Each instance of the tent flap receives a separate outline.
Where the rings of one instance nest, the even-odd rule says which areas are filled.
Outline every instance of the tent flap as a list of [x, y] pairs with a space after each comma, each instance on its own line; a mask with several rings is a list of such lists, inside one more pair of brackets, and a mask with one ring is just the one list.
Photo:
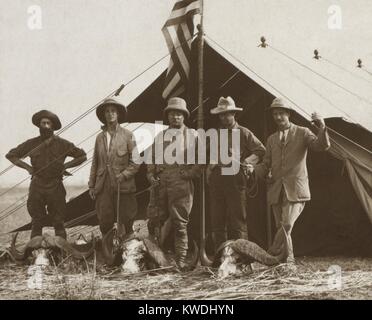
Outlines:
[[350, 180], [356, 194], [368, 216], [372, 224], [372, 153], [365, 149], [360, 147], [348, 139], [334, 131], [330, 131], [331, 143], [331, 147], [330, 151], [335, 157], [344, 161]]

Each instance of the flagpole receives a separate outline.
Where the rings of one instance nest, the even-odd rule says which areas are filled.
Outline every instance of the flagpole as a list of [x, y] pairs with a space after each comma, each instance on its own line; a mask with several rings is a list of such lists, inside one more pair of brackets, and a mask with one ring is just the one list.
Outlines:
[[203, 62], [204, 54], [204, 24], [203, 26], [204, 20], [204, 1], [200, 0], [201, 2], [201, 13], [200, 24], [197, 25], [198, 33], [198, 104], [197, 125], [198, 128], [204, 128], [204, 117], [203, 102], [203, 98], [204, 92], [203, 94], [204, 72], [204, 60]]
[[[204, 80], [204, 27], [203, 23], [204, 21], [204, 1], [200, 0], [201, 2], [200, 19], [200, 23], [197, 27], [198, 31], [198, 107], [199, 105], [197, 116], [197, 129], [204, 129], [204, 117], [203, 98], [204, 94], [203, 90]], [[200, 181], [200, 194], [199, 198], [200, 212], [200, 259], [202, 266], [211, 265], [211, 264], [206, 253], [206, 224], [205, 191], [205, 173], [203, 169]]]

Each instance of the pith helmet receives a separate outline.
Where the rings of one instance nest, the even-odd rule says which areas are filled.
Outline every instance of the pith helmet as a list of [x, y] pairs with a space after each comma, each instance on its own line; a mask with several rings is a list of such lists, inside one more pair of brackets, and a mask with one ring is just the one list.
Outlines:
[[187, 119], [190, 115], [190, 113], [188, 109], [187, 108], [186, 102], [184, 99], [177, 97], [173, 97], [168, 100], [168, 102], [167, 106], [164, 110], [164, 115], [166, 115], [169, 111], [174, 110], [183, 112], [186, 115]]
[[117, 108], [118, 114], [118, 123], [124, 123], [126, 119], [126, 113], [127, 115], [126, 107], [121, 103], [114, 98], [110, 98], [106, 99], [98, 106], [96, 110], [96, 114], [99, 120], [104, 124], [106, 123], [105, 114], [105, 107], [108, 105], [113, 105]]
[[287, 101], [280, 97], [276, 97], [278, 98], [275, 98], [269, 108], [269, 110], [272, 110], [278, 108], [284, 109], [290, 111], [293, 109], [288, 105]]

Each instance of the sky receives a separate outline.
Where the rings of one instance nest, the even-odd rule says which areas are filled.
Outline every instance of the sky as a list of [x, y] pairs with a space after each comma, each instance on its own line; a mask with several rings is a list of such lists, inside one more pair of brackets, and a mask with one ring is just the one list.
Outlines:
[[[0, 172], [10, 164], [4, 156], [10, 148], [38, 134], [38, 129], [31, 124], [31, 115], [41, 109], [48, 109], [57, 113], [63, 124], [67, 124], [123, 83], [127, 82], [167, 53], [167, 48], [161, 31], [175, 0], [1, 0], [0, 18]], [[338, 63], [353, 68], [357, 58], [361, 57], [365, 65], [372, 69], [372, 21], [370, 17], [372, 10], [372, 0], [312, 0], [205, 0], [205, 33], [238, 55], [244, 55], [244, 44], [258, 45], [262, 34], [271, 42], [297, 58], [312, 54], [313, 49], [317, 48]], [[120, 98], [125, 103], [129, 103], [167, 67], [168, 58], [125, 88]], [[93, 113], [61, 135], [77, 144], [99, 128], [100, 124]], [[11, 186], [27, 175], [20, 169], [15, 167], [0, 178], [0, 187]], [[41, 10], [41, 29], [29, 29], [31, 14], [27, 11], [36, 4]], [[88, 166], [69, 180], [66, 184], [86, 184], [88, 179]], [[333, 13], [329, 11], [334, 6], [339, 7], [342, 19], [339, 29], [331, 29]], [[93, 138], [81, 145], [87, 151], [92, 150]]]

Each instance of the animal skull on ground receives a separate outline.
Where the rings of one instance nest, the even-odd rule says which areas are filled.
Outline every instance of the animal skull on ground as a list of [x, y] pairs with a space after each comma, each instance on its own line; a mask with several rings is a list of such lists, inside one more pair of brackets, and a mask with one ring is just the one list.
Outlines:
[[236, 275], [241, 273], [238, 265], [239, 261], [239, 254], [234, 251], [228, 244], [227, 246], [222, 249], [221, 255], [220, 259], [221, 263], [218, 269], [218, 277], [223, 278], [231, 274], [235, 274]]
[[267, 266], [271, 266], [279, 264], [288, 257], [288, 250], [289, 240], [286, 232], [283, 227], [282, 230], [285, 240], [282, 246], [280, 254], [275, 256], [271, 255], [255, 243], [244, 239], [232, 240], [228, 241], [221, 245], [216, 254], [213, 266], [218, 267], [218, 275], [220, 278], [224, 278], [230, 275], [238, 275], [244, 272], [245, 269], [250, 266], [251, 263], [258, 262]]
[[[102, 240], [102, 252], [108, 266], [120, 265], [123, 272], [126, 273], [136, 273], [148, 269], [168, 267], [175, 265], [165, 254], [158, 244], [154, 237], [147, 232], [144, 228], [147, 228], [147, 221], [140, 220], [135, 222], [133, 233], [126, 235], [119, 245], [119, 249], [115, 253], [113, 248], [114, 228], [105, 234]], [[196, 266], [198, 259], [198, 247], [194, 241], [193, 243], [189, 267], [191, 269]], [[164, 233], [160, 238], [158, 242], [162, 243], [162, 239], [165, 239]]]
[[45, 235], [33, 237], [25, 246], [21, 252], [16, 249], [16, 241], [18, 233], [13, 236], [9, 252], [11, 259], [18, 264], [26, 264], [28, 259], [32, 254], [33, 258], [33, 263], [37, 265], [50, 265], [50, 258], [53, 252], [57, 250], [61, 250], [72, 256], [77, 259], [83, 259], [87, 258], [94, 252], [95, 246], [95, 240], [93, 239], [91, 248], [87, 250], [81, 251], [74, 247], [63, 238], [58, 236]]
[[136, 239], [132, 239], [127, 242], [125, 246], [123, 246], [123, 251], [122, 256], [123, 262], [121, 268], [124, 273], [137, 273], [144, 269], [145, 265], [145, 258], [146, 248], [143, 241]]

